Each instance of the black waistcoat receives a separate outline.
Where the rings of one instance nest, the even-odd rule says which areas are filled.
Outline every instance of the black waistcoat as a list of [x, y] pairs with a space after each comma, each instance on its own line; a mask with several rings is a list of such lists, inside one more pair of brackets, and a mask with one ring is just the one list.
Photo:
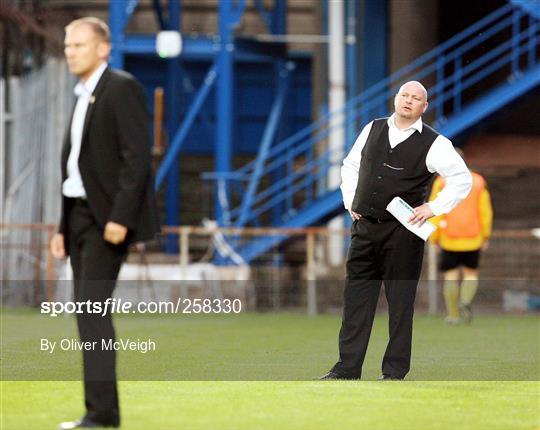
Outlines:
[[413, 207], [423, 204], [427, 196], [427, 187], [433, 175], [426, 167], [426, 156], [438, 133], [430, 127], [423, 123], [422, 133], [415, 131], [410, 137], [392, 149], [389, 142], [387, 118], [382, 118], [374, 121], [365, 146], [362, 151], [357, 187], [352, 205], [352, 210], [365, 216], [369, 216], [383, 220], [393, 218], [391, 214], [386, 211], [386, 206], [396, 196], [400, 197]]

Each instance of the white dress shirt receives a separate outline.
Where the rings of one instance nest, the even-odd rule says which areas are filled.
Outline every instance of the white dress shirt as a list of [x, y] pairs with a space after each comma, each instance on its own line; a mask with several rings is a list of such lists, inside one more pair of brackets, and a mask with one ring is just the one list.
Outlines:
[[86, 114], [89, 104], [93, 102], [92, 95], [103, 73], [109, 64], [103, 62], [99, 67], [90, 77], [86, 82], [79, 81], [75, 87], [74, 92], [77, 97], [77, 100], [72, 119], [70, 132], [71, 144], [71, 148], [67, 163], [67, 177], [62, 186], [62, 192], [64, 196], [72, 198], [86, 198], [86, 194], [80, 173], [78, 163], [81, 148], [82, 136]]
[[[428, 151], [426, 158], [426, 166], [429, 172], [439, 174], [444, 178], [446, 185], [433, 201], [429, 202], [431, 209], [435, 216], [449, 212], [462, 200], [468, 195], [472, 185], [472, 177], [464, 161], [455, 150], [450, 140], [439, 134]], [[355, 195], [358, 179], [362, 151], [369, 135], [373, 122], [369, 122], [363, 129], [343, 163], [341, 171], [342, 181], [341, 189], [345, 208], [350, 210]], [[389, 129], [388, 134], [390, 145], [393, 148], [410, 137], [416, 131], [422, 133], [423, 125], [421, 117], [407, 129], [400, 129], [395, 125], [394, 114], [387, 121]]]

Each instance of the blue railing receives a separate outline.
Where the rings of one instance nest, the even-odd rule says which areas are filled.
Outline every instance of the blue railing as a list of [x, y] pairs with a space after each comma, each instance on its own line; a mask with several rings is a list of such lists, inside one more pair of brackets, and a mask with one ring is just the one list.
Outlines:
[[[264, 151], [257, 159], [230, 173], [213, 175], [214, 179], [228, 182], [232, 188], [240, 191], [239, 205], [231, 209], [229, 214], [232, 225], [241, 226], [247, 225], [282, 224], [308, 206], [318, 198], [334, 189], [327, 184], [330, 170], [340, 165], [346, 150], [355, 142], [347, 142], [343, 150], [332, 152], [328, 149], [327, 140], [333, 131], [345, 125], [345, 118], [353, 118], [362, 126], [375, 117], [388, 115], [394, 96], [403, 83], [410, 80], [421, 80], [428, 88], [430, 103], [425, 119], [436, 127], [444, 127], [445, 123], [461, 114], [477, 100], [494, 89], [520, 78], [525, 74], [537, 70], [539, 63], [539, 26], [538, 17], [530, 15], [523, 9], [507, 4], [352, 99], [340, 110], [327, 115], [311, 125]], [[242, 193], [248, 183], [250, 184], [249, 205], [242, 201]], [[280, 219], [276, 221], [276, 213], [280, 214]], [[253, 184], [253, 177], [259, 179]]]
[[511, 0], [511, 4], [512, 3], [517, 6], [522, 8], [527, 12], [532, 15], [537, 16], [535, 17], [540, 18], [540, 0]]

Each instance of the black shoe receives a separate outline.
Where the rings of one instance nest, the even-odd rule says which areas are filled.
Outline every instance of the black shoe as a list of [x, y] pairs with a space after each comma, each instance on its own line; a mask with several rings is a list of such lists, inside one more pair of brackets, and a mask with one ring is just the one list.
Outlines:
[[468, 305], [460, 304], [459, 309], [460, 311], [460, 315], [462, 319], [466, 324], [470, 324], [472, 322], [473, 316], [471, 305]]
[[81, 428], [92, 428], [115, 427], [119, 427], [119, 424], [107, 424], [96, 422], [88, 418], [84, 417], [84, 418], [74, 421], [61, 423], [58, 428], [60, 430], [65, 430]]
[[316, 379], [321, 380], [356, 380], [360, 379], [358, 377], [344, 376], [332, 371], [329, 371], [328, 373]]
[[396, 377], [384, 374], [378, 378], [379, 381], [392, 380], [402, 380], [405, 378]]

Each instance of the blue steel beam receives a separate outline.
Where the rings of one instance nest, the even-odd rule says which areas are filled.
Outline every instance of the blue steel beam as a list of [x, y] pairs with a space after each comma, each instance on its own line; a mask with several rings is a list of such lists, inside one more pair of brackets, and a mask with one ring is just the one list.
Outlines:
[[[180, 69], [179, 58], [169, 58], [167, 62], [165, 99], [167, 120], [167, 130], [170, 141], [176, 130], [179, 119], [179, 105], [178, 100], [180, 93], [178, 84], [180, 80]], [[180, 168], [177, 155], [167, 168], [167, 184], [165, 196], [166, 202], [166, 221], [167, 225], [179, 225], [179, 190]], [[175, 31], [180, 31], [180, 7], [179, 0], [169, 0], [168, 7], [168, 30]], [[168, 253], [176, 252], [178, 245], [177, 241], [173, 235], [168, 235], [166, 242], [166, 249]]]
[[[287, 0], [274, 0], [274, 6], [270, 16], [270, 23], [268, 27], [272, 34], [287, 34]], [[279, 86], [282, 80], [281, 75], [287, 66], [284, 60], [279, 60], [274, 63], [274, 73], [275, 79]], [[288, 134], [288, 124], [285, 122], [280, 120], [277, 127], [275, 140], [282, 141]], [[285, 206], [283, 205], [275, 205], [272, 209], [271, 215], [272, 225], [277, 224], [285, 210]], [[287, 175], [286, 169], [283, 168], [278, 171], [274, 172], [272, 176], [272, 181], [277, 181], [282, 177]], [[284, 47], [284, 55], [286, 55], [286, 44]], [[284, 104], [283, 110], [286, 106], [286, 102]], [[294, 64], [293, 64], [288, 67], [294, 67]]]
[[122, 23], [124, 19], [125, 11], [123, 0], [109, 2], [109, 24], [111, 35], [111, 45], [112, 43], [110, 58], [110, 63], [113, 68], [119, 69], [123, 69], [123, 53], [121, 48], [124, 37], [124, 33]]
[[529, 37], [528, 48], [529, 46], [528, 55], [528, 65], [531, 66], [536, 63], [536, 49], [535, 49], [537, 42], [537, 38], [536, 34], [538, 27], [538, 21], [533, 19], [532, 17], [529, 17], [529, 25], [530, 23], [529, 32]]
[[164, 30], [165, 29], [169, 27], [169, 23], [165, 21], [164, 17], [163, 16], [163, 11], [161, 5], [160, 0], [152, 0], [154, 9], [156, 16], [160, 29]]
[[[351, 99], [359, 92], [358, 57], [359, 47], [357, 31], [358, 28], [357, 23], [359, 9], [357, 0], [347, 0], [345, 12], [346, 27], [346, 34], [345, 38], [346, 48], [346, 83], [347, 99]], [[345, 139], [345, 150], [347, 153], [353, 145], [358, 131], [357, 124], [354, 117], [352, 109], [346, 109], [346, 116]], [[350, 228], [352, 224], [352, 220], [348, 215], [343, 217], [345, 227]], [[378, 55], [384, 56], [386, 52], [379, 52]]]
[[[346, 70], [347, 94], [347, 99], [354, 97], [358, 92], [358, 78], [359, 80], [357, 65], [357, 38], [356, 34], [358, 9], [356, 0], [347, 0], [346, 7]], [[351, 110], [347, 110], [348, 114], [346, 118], [346, 135], [345, 146], [346, 150], [350, 149], [354, 142], [357, 132], [356, 124], [352, 115]], [[378, 55], [385, 55], [383, 52]]]
[[519, 45], [518, 35], [520, 31], [521, 11], [518, 9], [513, 13], [512, 18], [512, 54], [513, 52], [512, 59], [512, 74], [514, 75], [518, 72], [519, 68], [519, 60], [517, 52]]
[[262, 0], [254, 0], [254, 4], [259, 14], [263, 20], [267, 28], [267, 30], [271, 31], [272, 25], [272, 18], [271, 14], [267, 11], [263, 4]]
[[[232, 20], [232, 7], [229, 1], [219, 2], [219, 21], [220, 49], [217, 61], [219, 79], [217, 83], [216, 106], [216, 114], [217, 122], [215, 144], [215, 163], [217, 172], [227, 172], [231, 170], [232, 164], [232, 133], [233, 83], [234, 83], [232, 74], [233, 64], [232, 52], [234, 48], [231, 32], [230, 24]], [[219, 225], [225, 225], [228, 220], [226, 220], [229, 200], [227, 182], [218, 179], [217, 183], [215, 209], [215, 217]]]
[[235, 224], [237, 226], [243, 226], [250, 213], [254, 195], [257, 188], [263, 172], [263, 167], [265, 162], [271, 145], [274, 140], [275, 135], [279, 125], [289, 88], [290, 84], [290, 75], [294, 67], [293, 63], [289, 63], [287, 67], [283, 69], [278, 81], [277, 94], [270, 112], [267, 124], [264, 131], [259, 150], [255, 163], [254, 169], [241, 205], [240, 214]]
[[157, 191], [166, 177], [169, 170], [173, 165], [177, 159], [183, 143], [194, 121], [209, 93], [216, 79], [216, 66], [212, 65], [205, 78], [203, 83], [199, 89], [188, 111], [184, 120], [175, 134], [174, 138], [170, 144], [167, 153], [156, 174], [155, 188]]
[[122, 23], [122, 30], [125, 31], [125, 29], [137, 6], [139, 2], [139, 0], [127, 0], [125, 7], [126, 14], [125, 15], [124, 20]]
[[[248, 42], [246, 38], [234, 41], [234, 45], [233, 54], [235, 61], [256, 62], [260, 61], [267, 62], [271, 62], [275, 61], [276, 57], [282, 57], [284, 50], [279, 47], [272, 49], [265, 49], [265, 53], [261, 53], [261, 48], [269, 44], [254, 41]], [[213, 62], [219, 49], [219, 43], [212, 38], [204, 37], [195, 37], [183, 36], [182, 45], [182, 51], [179, 57], [183, 60], [205, 60]], [[125, 36], [118, 44], [120, 51], [124, 54], [156, 55], [156, 36], [145, 34], [130, 34]]]
[[[188, 98], [189, 100], [189, 106], [193, 103], [197, 94], [197, 89], [192, 80], [186, 68], [181, 66], [182, 84], [182, 88], [186, 98], [186, 104], [188, 104]], [[212, 141], [214, 137], [214, 125], [211, 118], [206, 111], [200, 109], [199, 114], [199, 118], [201, 122], [201, 128], [205, 135], [205, 140]], [[206, 81], [203, 79], [203, 83]]]
[[[234, 26], [240, 18], [246, 3], [242, 1], [233, 9], [233, 1], [220, 1], [219, 6], [219, 51], [217, 61], [217, 73], [219, 77], [217, 84], [216, 107], [216, 115], [217, 121], [215, 147], [215, 163], [217, 172], [229, 172], [232, 168], [232, 155], [233, 111], [234, 107], [233, 100], [234, 89], [233, 68], [233, 54], [234, 50], [233, 31]], [[229, 224], [228, 215], [229, 193], [227, 181], [218, 180], [215, 200], [215, 216], [219, 225]]]
[[540, 0], [511, 0], [511, 3], [521, 8], [531, 15], [537, 17], [535, 18], [540, 18]]
[[112, 50], [111, 51], [111, 66], [118, 69], [123, 69], [123, 55], [122, 46], [124, 39], [124, 34], [126, 26], [134, 12], [138, 4], [138, 0], [115, 0], [109, 2], [109, 20], [111, 35]]
[[[216, 43], [210, 38], [204, 37], [192, 38], [184, 36], [182, 42], [182, 51], [180, 55], [182, 59], [187, 58], [196, 58], [207, 59], [214, 58], [216, 53]], [[157, 55], [156, 48], [156, 35], [136, 34], [131, 34], [126, 36], [120, 46], [121, 50], [125, 53], [134, 54], [146, 54]]]
[[234, 7], [231, 8], [232, 12], [232, 18], [230, 22], [231, 26], [230, 28], [232, 32], [233, 27], [237, 25], [240, 21], [245, 9], [246, 4], [246, 0], [229, 0], [233, 5], [234, 3]]
[[274, 0], [274, 8], [273, 12], [271, 16], [271, 20], [270, 31], [274, 34], [285, 34], [287, 31], [286, 25], [287, 5], [287, 0]]
[[123, 40], [120, 44], [119, 49], [125, 54], [148, 54], [155, 55], [157, 54], [156, 47], [156, 36], [154, 35], [131, 34], [125, 36]]

